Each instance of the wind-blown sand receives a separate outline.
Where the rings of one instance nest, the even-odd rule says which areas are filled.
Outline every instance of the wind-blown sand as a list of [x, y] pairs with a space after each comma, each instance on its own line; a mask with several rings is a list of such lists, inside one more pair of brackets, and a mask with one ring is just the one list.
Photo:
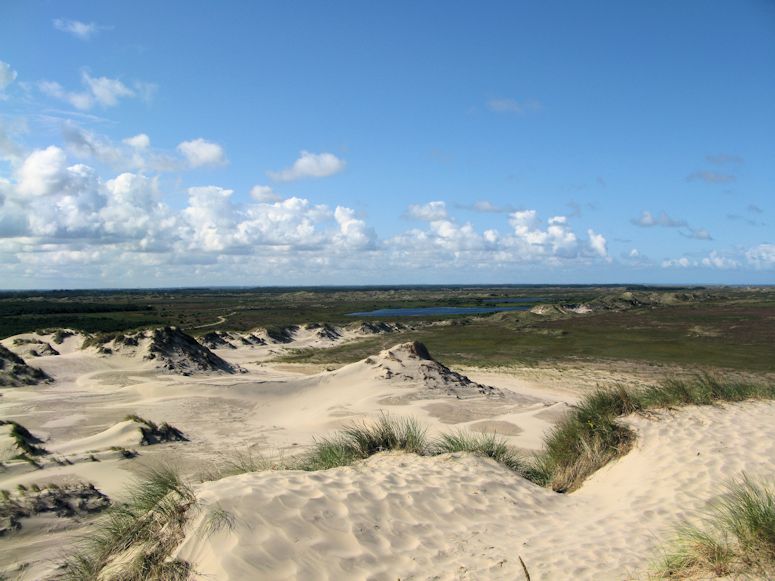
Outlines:
[[[430, 458], [399, 454], [379, 455], [355, 466], [314, 473], [271, 472], [240, 475], [196, 487], [203, 507], [190, 523], [178, 556], [191, 561], [200, 579], [411, 579], [522, 579], [518, 555], [525, 560], [533, 579], [615, 579], [644, 577], [649, 560], [680, 518], [702, 508], [721, 488], [722, 482], [744, 470], [754, 476], [771, 472], [775, 463], [774, 404], [759, 402], [712, 408], [692, 408], [653, 419], [629, 418], [640, 437], [632, 453], [596, 474], [577, 491], [566, 496], [535, 486], [492, 461], [457, 455]], [[39, 457], [40, 469], [22, 461], [6, 461], [0, 476], [0, 489], [46, 482], [90, 481], [114, 500], [122, 500], [126, 483], [144, 464], [175, 463], [189, 477], [241, 450], [292, 455], [344, 424], [387, 412], [395, 416], [411, 416], [428, 426], [430, 436], [452, 430], [495, 431], [514, 446], [528, 452], [540, 449], [543, 436], [564, 414], [583, 389], [564, 373], [562, 381], [534, 370], [525, 373], [446, 369], [413, 344], [402, 344], [337, 370], [311, 374], [272, 361], [276, 356], [298, 348], [325, 348], [371, 334], [401, 330], [375, 325], [344, 329], [312, 325], [281, 332], [222, 333], [210, 336], [207, 349], [175, 333], [145, 333], [82, 349], [84, 337], [27, 334], [1, 341], [11, 351], [36, 349], [35, 363], [54, 383], [4, 388], [0, 400], [0, 417], [19, 422], [40, 438], [49, 455]], [[40, 579], [52, 574], [64, 548], [93, 525], [93, 519], [24, 518], [21, 530], [0, 539], [0, 570], [11, 578]], [[143, 446], [140, 425], [124, 419], [130, 413], [179, 427], [191, 441]], [[217, 506], [235, 515], [235, 530], [218, 532], [207, 538], [199, 534], [209, 511]], [[137, 449], [137, 459], [127, 459], [113, 447]]]
[[[775, 404], [757, 402], [718, 407], [690, 408], [656, 419], [630, 418], [639, 435], [638, 445], [629, 455], [598, 473], [573, 494], [563, 495], [534, 485], [492, 461], [460, 454], [429, 458], [405, 454], [382, 454], [355, 466], [319, 472], [275, 472], [244, 474], [201, 485], [197, 492], [205, 507], [189, 527], [189, 534], [176, 555], [193, 563], [199, 579], [524, 579], [518, 556], [524, 559], [533, 580], [574, 579], [619, 579], [643, 577], [659, 546], [679, 520], [701, 510], [721, 489], [721, 482], [744, 471], [753, 476], [769, 476], [775, 468]], [[235, 527], [207, 536], [201, 532], [213, 506], [228, 511], [235, 516]]]

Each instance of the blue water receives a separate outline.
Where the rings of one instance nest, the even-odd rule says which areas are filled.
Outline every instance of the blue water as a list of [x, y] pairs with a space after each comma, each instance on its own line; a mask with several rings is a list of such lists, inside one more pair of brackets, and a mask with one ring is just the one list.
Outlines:
[[539, 302], [545, 299], [538, 297], [523, 297], [521, 298], [497, 298], [483, 299], [483, 302], [488, 303], [524, 303]]
[[524, 311], [530, 308], [526, 306], [500, 307], [441, 307], [399, 308], [387, 308], [364, 312], [360, 312], [348, 313], [349, 316], [368, 317], [420, 316], [470, 315], [471, 314], [480, 314], [507, 311]]

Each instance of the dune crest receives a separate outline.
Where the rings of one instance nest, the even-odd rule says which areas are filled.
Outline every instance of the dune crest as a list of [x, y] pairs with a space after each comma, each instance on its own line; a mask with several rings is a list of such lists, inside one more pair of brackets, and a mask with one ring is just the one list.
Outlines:
[[0, 345], [0, 387], [15, 387], [27, 385], [34, 385], [51, 381], [50, 377], [40, 369], [31, 366], [26, 363], [24, 359], [2, 345]]

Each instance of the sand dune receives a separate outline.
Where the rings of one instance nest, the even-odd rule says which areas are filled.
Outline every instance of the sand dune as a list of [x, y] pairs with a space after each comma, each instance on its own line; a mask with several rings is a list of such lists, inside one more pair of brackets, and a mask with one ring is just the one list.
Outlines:
[[[566, 496], [531, 484], [493, 461], [462, 455], [427, 458], [401, 454], [381, 454], [355, 466], [314, 473], [278, 472], [245, 474], [202, 485], [197, 492], [205, 507], [191, 523], [177, 556], [191, 561], [199, 579], [269, 578], [274, 579], [525, 579], [517, 557], [522, 556], [534, 580], [644, 578], [659, 545], [678, 521], [702, 509], [720, 490], [720, 482], [743, 471], [764, 477], [775, 469], [774, 404], [758, 402], [718, 407], [690, 408], [655, 419], [631, 418], [640, 436], [637, 448], [624, 458], [599, 472], [577, 492]], [[234, 515], [234, 530], [223, 530], [208, 537], [202, 534], [210, 510], [216, 507]]]
[[[518, 557], [523, 557], [534, 580], [643, 578], [658, 546], [679, 519], [701, 509], [720, 489], [720, 482], [744, 470], [756, 476], [775, 469], [775, 433], [771, 419], [775, 404], [758, 402], [708, 408], [691, 408], [654, 419], [630, 418], [640, 437], [632, 453], [598, 473], [573, 494], [561, 495], [533, 485], [492, 461], [461, 455], [431, 457], [391, 454], [377, 456], [355, 466], [320, 472], [269, 472], [240, 475], [197, 487], [203, 508], [191, 521], [178, 555], [191, 560], [200, 579], [291, 578], [342, 579], [523, 579]], [[91, 343], [86, 336], [71, 333], [27, 334], [1, 342], [10, 350], [47, 343], [59, 353], [35, 356], [35, 363], [54, 383], [7, 388], [0, 399], [0, 413], [29, 427], [51, 454], [39, 457], [39, 469], [25, 462], [8, 462], [0, 477], [0, 488], [12, 490], [19, 484], [90, 482], [113, 499], [121, 499], [129, 475], [145, 463], [175, 464], [190, 477], [241, 450], [291, 456], [345, 424], [382, 414], [414, 418], [428, 427], [429, 436], [460, 429], [500, 434], [513, 446], [528, 452], [540, 449], [544, 434], [565, 414], [578, 395], [569, 380], [545, 382], [539, 369], [519, 376], [496, 370], [463, 372], [442, 366], [420, 343], [402, 343], [339, 369], [306, 375], [273, 363], [272, 358], [296, 348], [327, 348], [371, 331], [357, 327], [339, 328], [312, 325], [286, 329], [289, 343], [261, 331], [213, 333], [211, 349], [172, 330], [148, 331]], [[33, 522], [22, 535], [12, 534], [0, 544], [0, 571], [16, 573], [25, 561], [20, 579], [44, 579], [56, 569], [56, 551], [84, 530], [78, 521], [57, 522], [56, 533]], [[143, 447], [143, 424], [125, 418], [130, 414], [164, 419], [184, 431], [191, 441]], [[234, 513], [235, 529], [204, 537], [200, 533], [209, 512], [218, 507]], [[124, 459], [113, 447], [138, 449], [138, 459]], [[244, 373], [225, 373], [218, 363], [245, 369]], [[59, 540], [52, 546], [42, 541], [51, 533]], [[5, 458], [19, 451], [2, 444]], [[376, 326], [371, 332], [392, 332]]]

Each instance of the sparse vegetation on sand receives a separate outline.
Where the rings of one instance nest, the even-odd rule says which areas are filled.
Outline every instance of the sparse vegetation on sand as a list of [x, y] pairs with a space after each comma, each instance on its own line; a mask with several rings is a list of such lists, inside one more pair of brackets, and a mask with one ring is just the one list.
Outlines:
[[688, 380], [669, 379], [656, 386], [635, 390], [628, 390], [622, 387], [610, 390], [598, 390], [587, 396], [547, 435], [544, 451], [535, 457], [532, 474], [524, 474], [531, 480], [560, 492], [568, 492], [578, 488], [585, 479], [610, 461], [626, 453], [634, 442], [635, 434], [627, 427], [620, 423], [618, 419], [631, 413], [690, 405], [707, 405], [724, 402], [734, 402], [750, 399], [775, 399], [775, 385], [719, 379], [705, 374]]
[[522, 457], [509, 446], [506, 440], [494, 434], [484, 434], [461, 431], [443, 434], [433, 441], [427, 438], [426, 429], [413, 418], [396, 418], [383, 413], [374, 423], [358, 422], [345, 427], [334, 435], [316, 440], [310, 451], [294, 460], [272, 462], [263, 457], [241, 456], [203, 479], [210, 480], [225, 476], [268, 469], [322, 470], [349, 465], [380, 452], [401, 451], [423, 455], [465, 452], [491, 458], [536, 484], [561, 492], [570, 492], [578, 488], [585, 479], [611, 461], [627, 453], [635, 442], [636, 434], [618, 419], [633, 413], [691, 405], [706, 405], [755, 399], [775, 399], [775, 385], [720, 379], [704, 374], [689, 380], [670, 379], [651, 387], [635, 390], [620, 387], [609, 390], [600, 389], [586, 396], [546, 437], [544, 450], [532, 457]]
[[53, 513], [61, 517], [70, 517], [102, 511], [110, 505], [110, 499], [89, 483], [78, 482], [59, 485], [54, 483], [50, 483], [42, 485], [35, 483], [28, 486], [19, 485], [15, 493], [5, 490], [0, 490], [0, 537], [11, 532], [22, 528], [21, 519], [44, 513]]
[[159, 425], [151, 421], [134, 414], [130, 414], [125, 417], [125, 421], [133, 421], [139, 424], [142, 434], [142, 445], [150, 445], [162, 442], [183, 441], [188, 441], [182, 431], [166, 422]]
[[95, 580], [99, 578], [120, 579], [124, 581], [157, 580], [172, 581], [186, 579], [191, 571], [188, 563], [178, 560], [170, 560], [169, 556], [182, 539], [189, 511], [196, 507], [196, 495], [173, 468], [148, 468], [143, 478], [135, 482], [129, 490], [129, 500], [125, 503], [116, 505], [109, 510], [100, 526], [83, 541], [78, 551], [67, 558], [63, 566], [63, 579], [75, 581]]
[[0, 426], [10, 426], [10, 430], [8, 434], [15, 442], [16, 447], [26, 455], [31, 456], [40, 456], [48, 453], [46, 449], [37, 445], [42, 443], [42, 440], [35, 436], [25, 427], [13, 421], [0, 420]]
[[694, 578], [707, 576], [736, 578], [773, 578], [775, 574], [775, 489], [744, 476], [740, 479], [727, 483], [725, 494], [709, 510], [700, 525], [685, 524], [680, 527], [673, 542], [656, 568], [656, 574], [661, 578]]
[[412, 453], [427, 454], [428, 446], [425, 429], [413, 418], [393, 418], [383, 413], [374, 423], [352, 423], [333, 436], [316, 440], [311, 451], [305, 455], [295, 467], [305, 471], [322, 470], [347, 465], [383, 451], [399, 450]]
[[517, 472], [528, 473], [530, 469], [526, 461], [515, 452], [504, 440], [493, 433], [478, 433], [463, 431], [458, 431], [450, 433], [443, 434], [432, 444], [431, 453], [435, 455], [446, 453], [465, 452], [490, 458]]

